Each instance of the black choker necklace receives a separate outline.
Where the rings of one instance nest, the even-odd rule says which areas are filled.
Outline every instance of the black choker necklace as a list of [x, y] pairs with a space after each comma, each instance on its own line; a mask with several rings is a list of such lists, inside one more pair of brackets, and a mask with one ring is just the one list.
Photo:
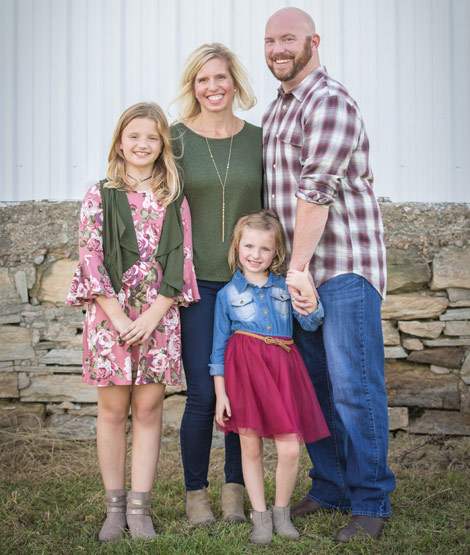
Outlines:
[[137, 179], [130, 175], [131, 174], [126, 173], [127, 176], [134, 180], [137, 184], [137, 186], [138, 186], [142, 183], [150, 179], [151, 179], [152, 175], [144, 179]]

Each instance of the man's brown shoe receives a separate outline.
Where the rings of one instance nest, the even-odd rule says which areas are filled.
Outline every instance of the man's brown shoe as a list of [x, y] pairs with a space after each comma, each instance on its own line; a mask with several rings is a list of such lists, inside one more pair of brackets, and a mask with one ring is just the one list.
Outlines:
[[373, 539], [379, 537], [383, 530], [384, 524], [384, 518], [359, 515], [353, 515], [347, 525], [335, 536], [335, 541], [339, 543], [348, 543], [352, 538]]
[[309, 498], [305, 497], [305, 498], [291, 506], [291, 517], [298, 517], [310, 515], [315, 513], [325, 508], [316, 502], [309, 499]]

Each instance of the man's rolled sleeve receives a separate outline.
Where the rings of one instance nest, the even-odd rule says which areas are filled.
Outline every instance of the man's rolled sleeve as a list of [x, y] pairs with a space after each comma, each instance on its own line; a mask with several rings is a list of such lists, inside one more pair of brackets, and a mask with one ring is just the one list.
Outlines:
[[360, 133], [360, 124], [356, 108], [338, 96], [328, 96], [312, 108], [312, 112], [304, 119], [302, 157], [303, 162], [299, 186], [296, 192], [296, 197], [305, 201], [327, 206], [334, 203], [338, 191], [345, 176]]

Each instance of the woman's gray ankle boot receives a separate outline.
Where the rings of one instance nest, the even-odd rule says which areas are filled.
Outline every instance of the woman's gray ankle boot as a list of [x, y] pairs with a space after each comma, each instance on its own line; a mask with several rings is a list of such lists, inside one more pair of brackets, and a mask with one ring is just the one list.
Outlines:
[[216, 521], [211, 509], [209, 497], [207, 489], [205, 487], [199, 490], [189, 491], [186, 492], [186, 515], [191, 524], [196, 526], [201, 525], [207, 525], [212, 524]]

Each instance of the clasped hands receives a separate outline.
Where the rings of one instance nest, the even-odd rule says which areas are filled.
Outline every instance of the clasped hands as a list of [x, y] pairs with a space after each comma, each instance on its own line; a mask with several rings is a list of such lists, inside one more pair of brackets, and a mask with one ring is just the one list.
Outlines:
[[124, 311], [116, 297], [97, 296], [97, 301], [108, 317], [123, 341], [132, 346], [144, 343], [148, 340], [158, 324], [170, 308], [174, 301], [174, 299], [158, 294], [156, 300], [143, 312], [139, 316], [135, 321], [131, 320]]
[[118, 332], [122, 340], [132, 346], [145, 343], [152, 334], [161, 318], [159, 319], [152, 314], [150, 310], [144, 312], [134, 321], [124, 314], [113, 321], [113, 325]]
[[291, 268], [287, 271], [286, 282], [291, 298], [293, 307], [301, 316], [304, 315], [306, 316], [317, 309], [318, 304], [317, 300], [319, 297], [309, 270], [309, 263], [307, 262], [302, 270]]

